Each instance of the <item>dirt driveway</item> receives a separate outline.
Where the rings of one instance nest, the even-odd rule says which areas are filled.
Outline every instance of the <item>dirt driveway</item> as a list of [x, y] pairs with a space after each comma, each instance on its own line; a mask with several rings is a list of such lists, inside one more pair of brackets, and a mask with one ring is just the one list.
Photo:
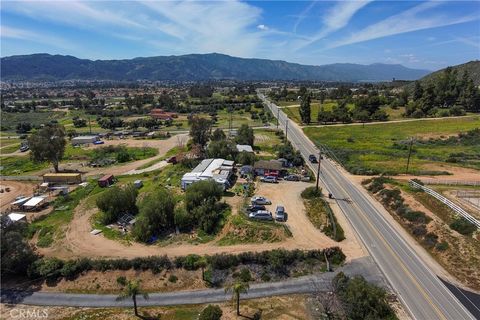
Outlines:
[[282, 242], [258, 244], [251, 244], [227, 246], [217, 246], [214, 241], [204, 244], [179, 244], [165, 246], [147, 245], [136, 243], [125, 244], [117, 241], [107, 239], [102, 235], [94, 235], [90, 234], [91, 229], [90, 218], [98, 209], [88, 209], [83, 202], [75, 210], [73, 220], [66, 231], [65, 238], [59, 241], [51, 248], [38, 249], [42, 254], [64, 258], [85, 257], [93, 257], [116, 258], [121, 257], [128, 258], [155, 255], [181, 256], [191, 254], [237, 253], [248, 251], [263, 251], [277, 248], [292, 249], [320, 249], [333, 246], [340, 246], [349, 260], [366, 255], [366, 253], [350, 233], [348, 227], [343, 225], [347, 239], [338, 243], [327, 237], [314, 227], [305, 215], [303, 202], [299, 193], [309, 184], [301, 182], [282, 182], [278, 184], [270, 184], [260, 183], [257, 194], [270, 197], [273, 203], [272, 207], [279, 203], [285, 204], [289, 217], [288, 225], [293, 236]]

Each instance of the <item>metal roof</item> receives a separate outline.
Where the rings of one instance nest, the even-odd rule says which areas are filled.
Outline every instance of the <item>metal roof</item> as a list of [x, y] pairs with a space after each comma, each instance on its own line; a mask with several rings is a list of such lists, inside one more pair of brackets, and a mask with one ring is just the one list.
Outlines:
[[34, 207], [36, 206], [45, 200], [47, 198], [44, 196], [35, 196], [37, 197], [33, 197], [25, 203], [24, 202], [23, 206], [28, 207]]

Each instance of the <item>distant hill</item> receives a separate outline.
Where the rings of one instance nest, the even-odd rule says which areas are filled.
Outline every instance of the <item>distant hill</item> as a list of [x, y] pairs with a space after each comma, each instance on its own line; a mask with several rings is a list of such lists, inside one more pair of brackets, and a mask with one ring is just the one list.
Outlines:
[[221, 54], [214, 53], [210, 54], [193, 54], [178, 56], [164, 56], [118, 60], [95, 60], [81, 59], [71, 56], [39, 54], [13, 56], [1, 58], [1, 70], [2, 80], [45, 80], [49, 81], [78, 79], [85, 80], [115, 80], [119, 81], [156, 80], [217, 80], [221, 79], [244, 80], [305, 80], [353, 82], [364, 81], [389, 81], [393, 78], [405, 80], [416, 80], [428, 74], [427, 70], [410, 69], [398, 64], [376, 64], [366, 65], [342, 63], [318, 66], [304, 65], [276, 60], [239, 58]]
[[[480, 85], [480, 63], [479, 59], [474, 61], [471, 61], [460, 65], [452, 66], [452, 69], [457, 71], [457, 76], [459, 80], [467, 69], [471, 79], [475, 82], [476, 87]], [[442, 69], [435, 72], [429, 74], [420, 79], [421, 83], [426, 83], [434, 81], [446, 70]], [[413, 88], [413, 84], [408, 85]]]

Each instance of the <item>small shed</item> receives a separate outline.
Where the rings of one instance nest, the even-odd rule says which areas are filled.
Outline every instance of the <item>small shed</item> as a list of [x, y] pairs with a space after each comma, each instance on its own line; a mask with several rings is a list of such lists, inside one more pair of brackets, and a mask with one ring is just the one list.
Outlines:
[[247, 145], [242, 145], [238, 144], [237, 143], [236, 148], [239, 153], [244, 152], [250, 153], [254, 153], [254, 151], [252, 147], [253, 146]]
[[23, 204], [27, 202], [31, 197], [19, 197], [21, 198], [17, 198], [14, 202], [11, 203], [12, 208], [17, 209], [21, 209]]
[[77, 184], [82, 182], [82, 177], [80, 173], [48, 173], [43, 175], [43, 180], [45, 183], [60, 184]]
[[98, 185], [101, 187], [107, 187], [114, 184], [115, 182], [115, 177], [112, 175], [106, 175], [102, 177], [98, 180]]
[[8, 216], [9, 220], [10, 218], [11, 223], [24, 222], [26, 222], [26, 216], [25, 214], [17, 213], [10, 213]]
[[280, 175], [283, 168], [282, 162], [281, 162], [277, 160], [261, 160], [254, 163], [254, 171], [256, 175], [261, 176], [278, 176]]
[[134, 186], [138, 189], [140, 189], [143, 185], [143, 181], [141, 180], [135, 180], [134, 182]]
[[22, 205], [23, 209], [28, 211], [33, 210], [37, 210], [42, 208], [46, 203], [47, 197], [43, 196], [35, 196], [31, 198], [26, 202]]

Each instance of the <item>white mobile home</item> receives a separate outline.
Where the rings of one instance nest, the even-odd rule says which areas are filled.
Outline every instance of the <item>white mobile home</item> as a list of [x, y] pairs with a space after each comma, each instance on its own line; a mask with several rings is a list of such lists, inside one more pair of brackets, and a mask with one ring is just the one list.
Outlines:
[[99, 137], [95, 135], [91, 135], [93, 136], [79, 136], [72, 138], [71, 142], [75, 147], [75, 145], [92, 144], [99, 140]]
[[190, 184], [200, 181], [205, 180], [213, 180], [220, 184], [225, 190], [231, 186], [231, 179], [233, 175], [233, 169], [234, 161], [227, 160], [223, 159], [205, 159], [190, 172], [185, 174], [182, 178], [181, 182], [181, 186], [184, 191]]

